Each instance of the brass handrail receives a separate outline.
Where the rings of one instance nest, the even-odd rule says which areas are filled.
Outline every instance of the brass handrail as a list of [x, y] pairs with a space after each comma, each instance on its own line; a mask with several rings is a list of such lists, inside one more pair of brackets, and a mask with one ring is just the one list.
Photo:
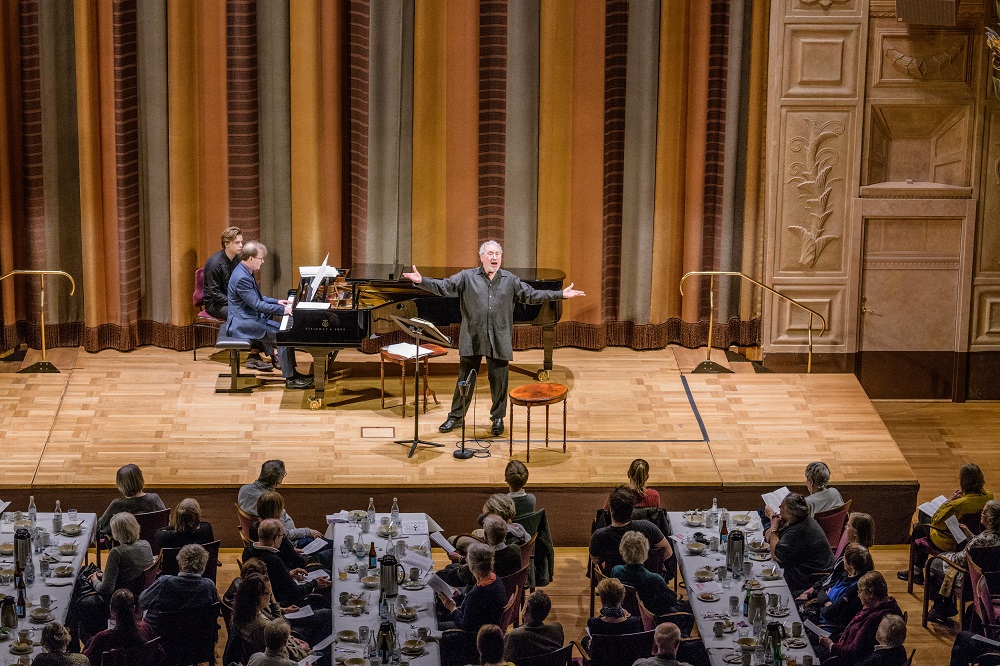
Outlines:
[[26, 372], [36, 371], [41, 372], [59, 372], [47, 362], [46, 350], [45, 323], [45, 279], [46, 275], [62, 276], [70, 280], [71, 286], [70, 296], [75, 295], [75, 280], [71, 275], [63, 271], [53, 270], [30, 270], [16, 269], [0, 277], [0, 282], [9, 277], [16, 275], [40, 275], [40, 303], [41, 343], [41, 362], [21, 371]]
[[822, 322], [822, 327], [818, 336], [823, 335], [827, 329], [827, 322], [824, 316], [812, 309], [785, 295], [749, 276], [737, 271], [692, 271], [685, 274], [679, 281], [679, 290], [683, 297], [683, 283], [689, 276], [710, 276], [709, 294], [710, 302], [710, 315], [708, 337], [708, 358], [710, 362], [712, 345], [712, 332], [714, 321], [714, 280], [716, 275], [723, 276], [734, 276], [746, 280], [808, 312], [809, 316], [809, 323], [807, 335], [808, 346], [807, 367], [807, 373], [811, 373], [813, 344], [813, 316], [818, 317]]

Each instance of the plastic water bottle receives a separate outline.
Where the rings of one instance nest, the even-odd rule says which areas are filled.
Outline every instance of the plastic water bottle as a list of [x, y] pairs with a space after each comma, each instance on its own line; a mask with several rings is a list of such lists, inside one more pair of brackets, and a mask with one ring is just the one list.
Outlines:
[[370, 498], [367, 513], [368, 520], [370, 525], [374, 526], [376, 518], [376, 512], [373, 498]]
[[63, 519], [60, 502], [58, 499], [55, 505], [55, 510], [52, 519], [52, 528], [53, 534], [55, 534], [62, 531], [62, 525]]
[[34, 496], [30, 496], [29, 500], [28, 511], [28, 519], [33, 527], [36, 523], [37, 515], [37, 511]]
[[394, 497], [392, 502], [391, 511], [390, 515], [392, 524], [398, 527], [400, 524], [400, 513], [397, 498]]

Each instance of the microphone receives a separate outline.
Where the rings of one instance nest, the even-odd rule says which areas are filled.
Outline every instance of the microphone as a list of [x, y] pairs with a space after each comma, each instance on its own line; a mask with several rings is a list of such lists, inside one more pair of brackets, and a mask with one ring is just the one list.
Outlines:
[[[457, 459], [467, 459], [471, 458], [475, 455], [474, 451], [465, 447], [466, 436], [465, 419], [463, 417], [462, 426], [462, 435], [461, 450], [454, 450], [453, 457]], [[474, 367], [469, 372], [465, 380], [460, 380], [458, 384], [459, 391], [464, 403], [468, 395], [469, 389], [471, 385], [471, 379], [476, 370]]]

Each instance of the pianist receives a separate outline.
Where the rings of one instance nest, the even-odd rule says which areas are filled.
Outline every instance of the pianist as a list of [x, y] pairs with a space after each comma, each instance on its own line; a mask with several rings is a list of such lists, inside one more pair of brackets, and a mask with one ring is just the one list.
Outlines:
[[567, 299], [585, 295], [582, 291], [574, 290], [572, 283], [563, 290], [536, 290], [511, 273], [500, 269], [503, 248], [493, 240], [483, 243], [479, 250], [480, 267], [464, 270], [446, 279], [423, 277], [414, 265], [412, 273], [404, 273], [403, 276], [422, 288], [438, 296], [459, 298], [462, 317], [459, 346], [461, 360], [458, 381], [471, 381], [471, 389], [464, 399], [457, 384], [447, 420], [438, 428], [442, 432], [449, 432], [461, 426], [475, 388], [476, 377], [482, 358], [486, 357], [492, 400], [491, 416], [492, 434], [497, 436], [503, 433], [508, 389], [508, 363], [513, 358], [512, 341], [514, 302], [537, 303], [550, 300]]
[[[271, 319], [272, 315], [291, 315], [291, 305], [289, 300], [279, 300], [261, 295], [253, 273], [260, 269], [267, 253], [264, 243], [249, 241], [244, 244], [240, 254], [241, 261], [233, 270], [228, 286], [228, 317], [224, 333], [231, 338], [263, 342], [268, 349], [273, 349], [279, 324]], [[278, 348], [278, 357], [287, 389], [306, 389], [313, 386], [313, 378], [295, 372], [294, 348], [283, 346]]]

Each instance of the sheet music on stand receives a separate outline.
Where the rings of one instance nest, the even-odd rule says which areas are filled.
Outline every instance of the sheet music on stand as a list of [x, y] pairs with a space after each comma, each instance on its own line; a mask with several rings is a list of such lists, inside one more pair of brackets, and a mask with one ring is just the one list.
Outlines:
[[411, 343], [398, 343], [381, 348], [383, 351], [408, 359], [412, 359], [418, 356], [424, 357], [433, 353], [433, 350], [423, 347], [417, 347]]

